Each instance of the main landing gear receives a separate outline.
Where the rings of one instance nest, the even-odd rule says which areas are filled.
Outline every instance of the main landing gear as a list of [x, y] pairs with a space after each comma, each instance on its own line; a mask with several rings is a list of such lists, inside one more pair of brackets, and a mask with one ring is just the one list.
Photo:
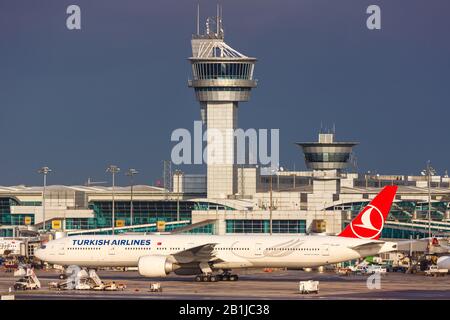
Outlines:
[[196, 281], [194, 282], [208, 282], [227, 281], [238, 281], [239, 278], [238, 275], [227, 273], [229, 272], [225, 272], [222, 274], [213, 275], [211, 274], [201, 274], [196, 276], [194, 280]]

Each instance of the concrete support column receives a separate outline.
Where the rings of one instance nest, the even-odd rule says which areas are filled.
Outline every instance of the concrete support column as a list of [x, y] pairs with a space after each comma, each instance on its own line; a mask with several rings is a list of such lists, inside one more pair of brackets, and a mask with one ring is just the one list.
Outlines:
[[206, 108], [207, 122], [207, 194], [208, 198], [220, 198], [224, 199], [231, 195], [237, 194], [237, 168], [234, 163], [236, 143], [235, 142], [234, 131], [237, 125], [237, 103], [229, 102], [208, 102]]
[[215, 234], [218, 235], [225, 235], [226, 233], [226, 220], [221, 218], [222, 219], [218, 219], [215, 225]]

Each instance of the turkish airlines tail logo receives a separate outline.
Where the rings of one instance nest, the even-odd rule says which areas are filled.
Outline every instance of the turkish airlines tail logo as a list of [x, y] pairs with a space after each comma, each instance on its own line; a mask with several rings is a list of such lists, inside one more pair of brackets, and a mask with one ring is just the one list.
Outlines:
[[386, 186], [359, 214], [338, 236], [351, 238], [370, 239], [379, 239], [386, 219], [390, 211], [393, 200], [397, 191], [397, 186]]

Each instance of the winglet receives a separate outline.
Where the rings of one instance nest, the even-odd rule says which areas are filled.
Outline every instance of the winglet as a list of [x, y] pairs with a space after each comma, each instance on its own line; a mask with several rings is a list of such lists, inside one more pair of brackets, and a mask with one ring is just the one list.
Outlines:
[[380, 236], [386, 219], [388, 215], [397, 190], [397, 186], [386, 186], [358, 215], [338, 236], [343, 237], [378, 240]]

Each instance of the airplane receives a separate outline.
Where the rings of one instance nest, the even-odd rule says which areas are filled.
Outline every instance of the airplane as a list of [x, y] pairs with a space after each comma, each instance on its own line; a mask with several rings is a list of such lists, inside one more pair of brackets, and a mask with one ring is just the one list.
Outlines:
[[450, 256], [440, 256], [437, 261], [437, 265], [439, 269], [446, 269], [450, 270]]
[[141, 277], [164, 277], [173, 272], [179, 275], [195, 275], [195, 281], [202, 282], [225, 280], [234, 281], [238, 280], [238, 275], [231, 274], [231, 270], [250, 268], [296, 268], [315, 267], [362, 258], [396, 250], [397, 243], [378, 240], [389, 212], [398, 186], [386, 186], [337, 236], [317, 235], [130, 235], [89, 235], [64, 237], [44, 244], [34, 253], [37, 258], [48, 263], [66, 266], [72, 265], [89, 268], [108, 267], [137, 267]]

